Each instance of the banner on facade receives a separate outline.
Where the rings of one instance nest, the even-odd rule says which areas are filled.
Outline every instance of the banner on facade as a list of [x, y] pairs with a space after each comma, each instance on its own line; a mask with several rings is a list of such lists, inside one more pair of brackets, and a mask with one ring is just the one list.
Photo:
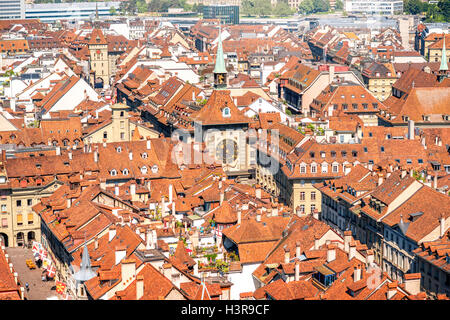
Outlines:
[[37, 253], [40, 251], [38, 250], [42, 248], [42, 247], [41, 243], [34, 241], [33, 240], [32, 247], [32, 251], [33, 253]]
[[52, 260], [48, 258], [44, 258], [43, 260], [42, 258], [43, 263], [42, 265], [43, 269], [47, 269], [47, 270], [51, 267], [52, 263]]
[[47, 269], [47, 276], [50, 278], [54, 278], [56, 271], [56, 269], [54, 265], [50, 265]]
[[62, 282], [58, 281], [56, 281], [56, 292], [59, 294], [63, 294], [66, 288], [66, 284]]

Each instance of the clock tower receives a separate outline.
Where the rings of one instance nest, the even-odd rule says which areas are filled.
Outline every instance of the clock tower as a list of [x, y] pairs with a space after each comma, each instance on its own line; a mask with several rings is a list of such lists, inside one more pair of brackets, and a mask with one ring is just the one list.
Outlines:
[[213, 72], [214, 74], [214, 88], [217, 89], [226, 89], [227, 87], [227, 71], [225, 65], [225, 61], [223, 51], [221, 35], [221, 30], [219, 26], [218, 48], [217, 46], [217, 49], [215, 67]]
[[236, 106], [231, 98], [229, 90], [214, 90], [205, 105], [192, 117], [194, 122], [194, 138], [196, 143], [203, 143], [208, 151], [209, 157], [216, 163], [222, 165], [225, 172], [229, 177], [235, 177], [248, 178], [252, 176], [254, 171], [252, 157], [252, 151], [247, 142], [247, 137], [251, 120], [242, 113]]

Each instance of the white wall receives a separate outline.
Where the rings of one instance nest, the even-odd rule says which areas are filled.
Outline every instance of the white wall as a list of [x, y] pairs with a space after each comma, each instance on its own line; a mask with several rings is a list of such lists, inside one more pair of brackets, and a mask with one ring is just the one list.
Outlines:
[[240, 293], [245, 292], [252, 292], [256, 290], [252, 274], [255, 270], [260, 264], [256, 263], [254, 264], [247, 264], [242, 266], [242, 273], [232, 273], [228, 274], [230, 280], [233, 284], [230, 289], [230, 300], [240, 300]]

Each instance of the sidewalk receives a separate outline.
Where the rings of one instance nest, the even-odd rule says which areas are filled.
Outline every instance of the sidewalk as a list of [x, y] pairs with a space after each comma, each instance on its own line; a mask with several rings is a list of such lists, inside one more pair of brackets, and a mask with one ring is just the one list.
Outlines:
[[55, 290], [50, 289], [55, 286], [55, 280], [46, 282], [41, 280], [41, 276], [43, 269], [37, 268], [32, 270], [28, 269], [26, 263], [26, 259], [32, 259], [34, 262], [34, 257], [31, 249], [25, 249], [22, 247], [18, 247], [16, 248], [5, 248], [13, 264], [14, 268], [18, 274], [19, 279], [23, 287], [25, 288], [25, 283], [29, 282], [28, 283], [30, 288], [28, 292], [25, 289], [25, 297], [29, 300], [45, 300], [49, 297], [58, 295]]

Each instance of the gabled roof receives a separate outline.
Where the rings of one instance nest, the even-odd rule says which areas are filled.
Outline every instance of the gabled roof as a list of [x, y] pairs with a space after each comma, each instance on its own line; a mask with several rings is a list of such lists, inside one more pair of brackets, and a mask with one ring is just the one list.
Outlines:
[[[214, 90], [212, 94], [206, 104], [197, 113], [193, 115], [193, 119], [195, 122], [199, 122], [203, 125], [237, 124], [248, 124], [250, 121], [236, 106], [231, 98], [229, 90]], [[224, 109], [228, 107], [229, 109], [229, 116], [224, 116]]]

